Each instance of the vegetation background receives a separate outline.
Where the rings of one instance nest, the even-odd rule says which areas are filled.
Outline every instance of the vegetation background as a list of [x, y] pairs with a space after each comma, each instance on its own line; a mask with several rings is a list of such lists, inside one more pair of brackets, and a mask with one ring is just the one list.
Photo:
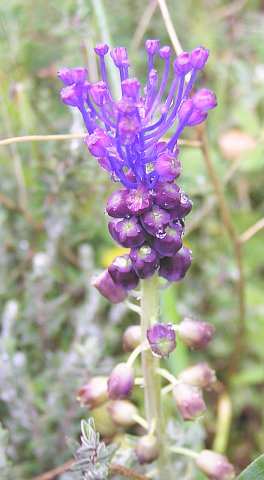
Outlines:
[[[117, 251], [108, 233], [104, 207], [107, 197], [116, 187], [88, 153], [80, 139], [63, 140], [51, 139], [0, 145], [0, 311], [1, 325], [0, 348], [0, 462], [1, 478], [27, 480], [68, 460], [70, 456], [65, 437], [79, 435], [79, 420], [89, 414], [76, 402], [76, 391], [91, 375], [109, 372], [113, 364], [122, 357], [122, 331], [136, 319], [123, 304], [112, 306], [89, 286], [93, 272], [107, 266]], [[191, 129], [183, 137], [190, 141], [203, 141], [202, 148], [193, 144], [181, 146], [182, 175], [180, 183], [194, 201], [194, 209], [187, 222], [186, 241], [193, 251], [194, 262], [185, 280], [162, 294], [162, 318], [176, 322], [186, 314], [214, 323], [218, 331], [207, 353], [190, 353], [181, 344], [170, 359], [169, 367], [174, 374], [185, 366], [200, 360], [207, 360], [218, 370], [219, 388], [206, 396], [209, 410], [200, 426], [195, 425], [189, 432], [189, 442], [194, 449], [200, 442], [226, 453], [239, 471], [263, 450], [264, 324], [263, 280], [264, 172], [263, 120], [264, 106], [264, 4], [262, 0], [196, 0], [176, 1], [168, 0], [167, 4], [173, 25], [185, 51], [201, 44], [212, 50], [210, 59], [197, 85], [203, 85], [216, 91], [219, 106], [209, 116], [206, 126], [209, 139], [209, 150], [205, 142], [204, 131]], [[145, 38], [160, 38], [161, 44], [170, 43], [168, 18], [164, 20], [164, 0], [104, 2], [96, 0], [10, 0], [0, 5], [0, 97], [0, 139], [39, 134], [46, 135], [83, 133], [84, 129], [79, 114], [60, 103], [59, 94], [61, 86], [55, 72], [62, 66], [88, 65], [91, 80], [96, 81], [98, 74], [92, 46], [100, 41], [109, 41], [111, 46], [123, 45], [128, 47], [133, 70], [142, 80], [146, 72]], [[97, 412], [97, 427], [104, 437], [108, 435], [106, 420]], [[75, 478], [72, 473], [61, 473], [57, 478], [64, 480]]]

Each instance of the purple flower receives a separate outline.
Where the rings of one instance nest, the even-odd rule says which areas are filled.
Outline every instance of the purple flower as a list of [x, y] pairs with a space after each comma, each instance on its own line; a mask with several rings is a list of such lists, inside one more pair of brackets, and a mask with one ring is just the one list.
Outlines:
[[140, 215], [150, 210], [152, 206], [153, 202], [153, 197], [147, 189], [142, 185], [136, 189], [130, 190], [126, 197], [126, 202], [128, 210], [131, 216], [132, 215]]
[[131, 218], [120, 219], [116, 219], [110, 220], [108, 225], [109, 231], [116, 242], [122, 246], [126, 248], [131, 248], [140, 246], [144, 243], [146, 236], [145, 232], [137, 217], [129, 217]]
[[148, 233], [152, 235], [163, 236], [164, 234], [164, 230], [166, 226], [170, 221], [170, 215], [166, 210], [162, 209], [157, 205], [153, 205], [152, 209], [148, 212], [144, 214], [140, 217], [141, 222], [143, 226]]
[[157, 252], [150, 247], [150, 246], [146, 244], [139, 248], [131, 249], [129, 256], [131, 257], [133, 267], [137, 275], [142, 279], [146, 279], [151, 277], [159, 267], [159, 258]]
[[130, 367], [125, 363], [120, 363], [115, 366], [108, 378], [108, 392], [110, 400], [124, 399], [130, 396], [134, 385], [134, 372], [132, 367]]
[[171, 282], [179, 281], [184, 278], [187, 271], [191, 264], [192, 257], [191, 256], [191, 251], [185, 247], [181, 247], [183, 248], [173, 257], [165, 257], [160, 260], [160, 266], [159, 275]]
[[198, 387], [192, 385], [180, 383], [175, 385], [173, 391], [173, 397], [181, 415], [184, 420], [192, 420], [201, 416], [205, 412], [206, 408], [203, 398], [202, 394], [202, 390]]
[[205, 322], [201, 322], [188, 317], [185, 317], [179, 325], [178, 330], [178, 334], [182, 341], [188, 346], [193, 349], [202, 349], [207, 347], [212, 338], [215, 329], [213, 325]]
[[[206, 118], [208, 110], [216, 106], [215, 96], [204, 88], [195, 94], [192, 100], [188, 99], [199, 70], [203, 67], [210, 53], [203, 47], [198, 47], [190, 52], [183, 52], [172, 62], [172, 49], [168, 46], [159, 47], [159, 39], [146, 40], [146, 50], [148, 57], [148, 68], [146, 84], [141, 86], [138, 80], [129, 76], [129, 57], [125, 47], [116, 47], [109, 53], [115, 65], [119, 71], [122, 95], [120, 99], [115, 99], [111, 91], [105, 64], [105, 57], [108, 53], [109, 47], [104, 43], [97, 44], [94, 49], [97, 56], [101, 73], [101, 81], [93, 84], [86, 80], [87, 72], [85, 68], [63, 69], [57, 74], [66, 86], [61, 95], [62, 100], [69, 105], [78, 108], [83, 117], [89, 136], [85, 141], [91, 154], [99, 158], [107, 158], [104, 162], [113, 179], [118, 179], [127, 189], [134, 189], [141, 185], [155, 193], [155, 186], [159, 179], [170, 181], [175, 179], [179, 175], [180, 163], [175, 157], [178, 139], [185, 127], [199, 123]], [[175, 125], [170, 141], [160, 149], [156, 148], [162, 138], [175, 123]], [[164, 64], [163, 73], [159, 80], [155, 66], [157, 55]], [[128, 179], [126, 172], [133, 172], [134, 181]], [[173, 75], [169, 74], [173, 62]]]
[[152, 327], [147, 330], [147, 338], [149, 342], [153, 355], [162, 358], [168, 358], [170, 353], [176, 348], [176, 337], [175, 332], [171, 324], [156, 323]]
[[139, 279], [133, 268], [131, 259], [130, 259], [129, 255], [125, 254], [123, 256], [119, 256], [115, 258], [110, 266], [109, 265], [108, 271], [114, 283], [125, 290], [131, 290], [137, 287]]
[[169, 225], [165, 228], [164, 233], [160, 238], [156, 237], [153, 239], [152, 246], [161, 256], [174, 257], [181, 248], [182, 246], [182, 236], [183, 228], [180, 222], [173, 225]]
[[159, 206], [168, 210], [169, 210], [179, 205], [181, 197], [180, 190], [177, 184], [166, 182], [161, 182], [161, 181], [157, 183], [155, 191], [155, 201]]
[[181, 192], [179, 201], [176, 206], [172, 209], [170, 211], [171, 220], [182, 219], [186, 217], [190, 212], [192, 208], [192, 202], [189, 198], [187, 194]]
[[129, 215], [129, 210], [127, 206], [126, 199], [128, 192], [128, 190], [122, 189], [115, 192], [114, 192], [109, 196], [107, 201], [106, 210], [107, 214], [115, 218], [122, 218], [128, 215]]
[[234, 468], [228, 461], [226, 457], [218, 453], [208, 450], [202, 450], [199, 454], [196, 460], [196, 464], [200, 470], [207, 475], [209, 479], [214, 480], [231, 480], [235, 479], [235, 472]]
[[91, 282], [94, 287], [106, 298], [113, 303], [119, 303], [123, 301], [127, 296], [127, 292], [122, 288], [114, 282], [107, 269], [99, 275], [93, 276]]

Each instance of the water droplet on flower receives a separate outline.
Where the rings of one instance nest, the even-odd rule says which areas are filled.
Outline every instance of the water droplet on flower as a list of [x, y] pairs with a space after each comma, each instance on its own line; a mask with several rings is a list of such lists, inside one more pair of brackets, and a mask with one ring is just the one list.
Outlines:
[[163, 228], [161, 228], [157, 230], [156, 235], [157, 238], [162, 239], [167, 235]]
[[185, 204], [186, 203], [188, 202], [188, 196], [185, 194], [181, 194], [181, 203]]

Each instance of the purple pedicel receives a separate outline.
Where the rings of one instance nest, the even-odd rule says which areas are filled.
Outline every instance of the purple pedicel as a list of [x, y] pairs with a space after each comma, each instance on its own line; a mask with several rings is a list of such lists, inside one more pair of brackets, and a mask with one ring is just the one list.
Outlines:
[[157, 252], [147, 245], [143, 245], [142, 247], [138, 248], [131, 249], [129, 256], [131, 257], [133, 267], [137, 275], [142, 279], [146, 279], [151, 277], [159, 267], [159, 258]]
[[109, 273], [113, 280], [113, 282], [125, 290], [128, 291], [136, 288], [138, 284], [139, 279], [134, 270], [132, 264], [132, 262], [128, 254], [124, 254], [123, 256], [119, 256], [115, 258], [111, 264], [108, 269]]
[[198, 455], [195, 461], [197, 466], [209, 479], [214, 480], [232, 480], [236, 478], [235, 471], [233, 465], [229, 463], [226, 457], [218, 453], [208, 450], [202, 450]]
[[161, 207], [166, 209], [169, 210], [179, 205], [180, 199], [180, 190], [178, 185], [174, 183], [162, 182], [161, 181], [157, 183], [155, 190], [155, 194], [156, 194], [154, 199], [157, 204]]
[[189, 198], [187, 194], [181, 192], [180, 196], [180, 200], [178, 204], [174, 208], [170, 210], [171, 220], [183, 219], [189, 214], [192, 209], [193, 204], [191, 200]]
[[191, 51], [190, 58], [191, 63], [193, 68], [196, 69], [202, 69], [204, 66], [209, 56], [209, 51], [202, 46], [198, 46], [193, 50]]
[[157, 205], [153, 205], [151, 210], [140, 217], [141, 222], [146, 231], [150, 234], [154, 236], [160, 236], [160, 237], [164, 235], [164, 230], [170, 221], [170, 214], [161, 208]]
[[192, 257], [191, 256], [191, 252], [187, 247], [183, 247], [174, 257], [165, 257], [160, 260], [160, 264], [159, 275], [172, 282], [182, 280], [191, 264]]
[[169, 225], [165, 228], [164, 232], [164, 236], [162, 238], [154, 237], [152, 244], [153, 249], [157, 251], [161, 256], [172, 257], [176, 255], [178, 251], [182, 248], [182, 236], [183, 228], [180, 222], [173, 225]]
[[126, 201], [126, 197], [129, 192], [129, 191], [125, 189], [121, 189], [111, 194], [108, 198], [106, 206], [106, 210], [107, 214], [115, 218], [122, 218], [127, 216], [130, 215], [129, 209], [128, 209]]
[[99, 275], [92, 277], [91, 284], [106, 298], [113, 303], [119, 303], [125, 300], [127, 296], [127, 292], [122, 288], [115, 283], [107, 270], [106, 270]]
[[[172, 50], [166, 45], [160, 48], [158, 39], [147, 39], [146, 50], [148, 55], [146, 84], [141, 86], [137, 78], [129, 78], [129, 68], [130, 64], [126, 47], [117, 47], [110, 52], [110, 56], [120, 75], [121, 98], [115, 98], [111, 91], [105, 63], [106, 57], [109, 53], [109, 47], [104, 43], [96, 44], [95, 49], [101, 73], [100, 82], [90, 83], [86, 80], [87, 70], [83, 68], [70, 69], [62, 68], [58, 74], [61, 79], [67, 86], [61, 93], [62, 102], [79, 109], [91, 139], [86, 141], [93, 155], [103, 158], [102, 166], [108, 170], [113, 181], [119, 180], [125, 188], [134, 189], [141, 185], [153, 192], [159, 179], [170, 181], [178, 177], [180, 165], [176, 159], [175, 165], [169, 163], [185, 126], [197, 125], [207, 117], [207, 110], [217, 105], [215, 99], [206, 88], [195, 94], [193, 102], [189, 97], [198, 72], [205, 65], [209, 52], [203, 47], [199, 46], [190, 52], [184, 52], [171, 62]], [[157, 148], [165, 134], [175, 125], [171, 139], [161, 148]], [[158, 56], [163, 65], [163, 73], [158, 77], [155, 63]], [[131, 171], [135, 179], [131, 182], [126, 176]], [[97, 134], [98, 129], [105, 131], [105, 137]]]
[[216, 377], [215, 372], [206, 362], [202, 362], [189, 367], [181, 372], [178, 376], [179, 380], [180, 380], [184, 383], [193, 385], [197, 386], [201, 388], [209, 388], [212, 384], [216, 382]]
[[130, 218], [126, 218], [122, 220], [120, 219], [116, 219], [110, 220], [108, 225], [109, 231], [116, 242], [120, 245], [126, 248], [132, 248], [141, 246], [144, 242], [146, 238], [145, 232], [137, 217], [132, 217]]
[[138, 215], [138, 216], [146, 212], [150, 211], [151, 208], [153, 203], [153, 197], [146, 188], [142, 185], [136, 189], [130, 190], [128, 193], [126, 197], [126, 202], [128, 210], [131, 215]]
[[153, 355], [162, 358], [168, 358], [170, 353], [176, 348], [176, 337], [175, 332], [171, 324], [156, 323], [152, 327], [147, 330], [147, 338], [149, 342]]
[[160, 175], [160, 181], [172, 181], [176, 179], [180, 176], [181, 167], [181, 163], [178, 159], [178, 148], [173, 152], [165, 152], [160, 154], [157, 158], [155, 164], [155, 168], [156, 172]]
[[134, 372], [133, 368], [129, 366], [125, 363], [120, 363], [115, 366], [108, 378], [108, 392], [110, 400], [124, 399], [130, 396], [134, 385]]
[[210, 90], [206, 89], [202, 89], [197, 92], [196, 92], [192, 98], [192, 101], [195, 108], [203, 112], [207, 112], [207, 111], [216, 107], [217, 105], [217, 101], [214, 92]]
[[212, 324], [205, 322], [201, 322], [193, 319], [189, 317], [185, 317], [179, 325], [178, 330], [178, 334], [182, 341], [188, 346], [193, 349], [201, 349], [206, 348], [209, 343], [212, 339], [213, 334], [215, 330], [214, 326]]
[[173, 391], [173, 397], [175, 401], [177, 407], [181, 415], [184, 420], [191, 420], [199, 418], [205, 412], [206, 408], [203, 398], [202, 390], [198, 387], [192, 385], [180, 383], [175, 385]]

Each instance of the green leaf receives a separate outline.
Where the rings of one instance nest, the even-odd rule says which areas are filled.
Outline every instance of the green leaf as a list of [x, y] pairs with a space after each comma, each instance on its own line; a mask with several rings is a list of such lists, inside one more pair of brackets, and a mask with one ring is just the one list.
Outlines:
[[264, 476], [264, 454], [259, 457], [246, 468], [237, 478], [237, 480], [261, 480]]

